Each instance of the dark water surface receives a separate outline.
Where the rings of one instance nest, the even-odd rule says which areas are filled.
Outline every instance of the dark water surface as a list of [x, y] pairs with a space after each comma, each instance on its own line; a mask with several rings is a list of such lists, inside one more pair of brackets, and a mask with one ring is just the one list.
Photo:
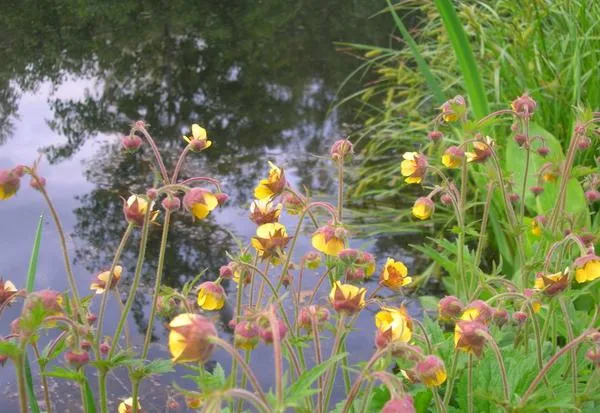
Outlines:
[[[208, 175], [221, 180], [230, 198], [228, 205], [195, 224], [183, 212], [175, 215], [167, 249], [164, 283], [176, 288], [206, 268], [212, 277], [227, 258], [225, 253], [236, 248], [230, 232], [247, 242], [256, 229], [246, 216], [254, 185], [267, 172], [267, 158], [285, 166], [293, 185], [310, 187], [317, 194], [335, 194], [329, 161], [313, 156], [325, 154], [330, 144], [343, 132], [342, 123], [353, 120], [351, 106], [329, 113], [337, 88], [356, 65], [356, 61], [334, 50], [336, 41], [384, 44], [391, 26], [387, 18], [366, 19], [385, 4], [369, 0], [249, 1], [177, 1], [34, 1], [2, 2], [0, 19], [0, 169], [33, 162], [42, 151], [40, 172], [48, 181], [47, 187], [69, 235], [68, 243], [80, 291], [86, 294], [93, 276], [108, 266], [125, 228], [120, 199], [134, 192], [144, 192], [154, 182], [148, 147], [133, 156], [120, 151], [118, 141], [133, 120], [144, 119], [170, 168], [184, 144], [180, 134], [189, 132], [191, 123], [201, 123], [208, 131], [214, 147], [188, 159], [183, 176]], [[16, 197], [0, 204], [0, 275], [23, 288], [37, 217], [47, 212], [39, 194], [27, 187], [27, 180]], [[36, 288], [68, 289], [55, 226], [45, 219]], [[135, 346], [143, 344], [160, 235], [159, 229], [151, 231], [142, 289], [138, 292], [129, 322]], [[165, 401], [172, 390], [170, 384], [183, 372], [180, 368], [176, 374], [142, 384], [142, 403], [147, 412], [165, 411]], [[372, 313], [365, 311], [348, 344], [352, 361], [369, 358], [373, 347]], [[78, 389], [51, 378], [52, 397], [58, 412], [80, 412]], [[0, 412], [17, 412], [13, 368], [7, 363], [0, 371]], [[272, 350], [263, 345], [252, 356], [260, 379], [267, 385], [272, 381]], [[121, 372], [110, 377], [111, 410], [130, 393], [128, 377]], [[388, 254], [398, 256], [399, 252], [383, 240], [354, 240], [354, 244], [377, 254], [382, 262]], [[127, 291], [135, 263], [137, 234], [121, 259], [126, 272], [120, 290]], [[159, 321], [155, 329], [151, 357], [167, 358], [166, 331]], [[0, 335], [8, 334], [8, 325], [18, 314], [21, 305], [15, 305], [0, 316]], [[107, 311], [106, 334], [113, 332], [118, 314], [115, 300]], [[296, 251], [297, 259], [310, 248], [308, 237], [300, 240]], [[283, 221], [291, 232], [297, 220], [285, 216]], [[229, 359], [219, 352], [214, 357], [227, 368]], [[306, 274], [307, 286], [315, 282], [316, 274]]]

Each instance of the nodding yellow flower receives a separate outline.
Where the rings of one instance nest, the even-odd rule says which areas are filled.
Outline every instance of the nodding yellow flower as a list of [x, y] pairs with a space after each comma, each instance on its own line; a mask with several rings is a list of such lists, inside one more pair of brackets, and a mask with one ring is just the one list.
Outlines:
[[192, 124], [192, 137], [183, 136], [183, 138], [190, 146], [192, 150], [198, 152], [208, 148], [212, 145], [211, 141], [207, 139], [207, 133], [205, 129], [201, 127], [197, 124]]
[[259, 332], [258, 328], [256, 324], [250, 321], [242, 320], [235, 325], [234, 332], [234, 343], [235, 347], [245, 350], [252, 350], [257, 347], [259, 340]]
[[329, 299], [335, 311], [347, 314], [354, 314], [361, 310], [366, 304], [365, 299], [366, 289], [349, 284], [343, 284], [339, 281], [336, 281], [329, 295]]
[[546, 218], [543, 216], [537, 216], [531, 220], [531, 232], [534, 236], [538, 237], [542, 235], [542, 228], [543, 226], [546, 222]]
[[385, 286], [391, 289], [396, 290], [412, 282], [412, 278], [408, 276], [408, 271], [406, 266], [400, 261], [396, 261], [392, 258], [388, 258], [381, 273], [380, 278], [380, 284]]
[[575, 278], [578, 283], [583, 283], [587, 282], [592, 281], [600, 277], [600, 257], [596, 256], [596, 255], [592, 253], [585, 256], [578, 258], [575, 262], [576, 271], [575, 274]]
[[542, 176], [543, 180], [546, 182], [556, 182], [558, 178], [557, 174], [552, 171], [546, 171]]
[[[133, 399], [134, 398], [130, 397], [120, 403], [118, 407], [118, 413], [129, 413], [133, 412]], [[143, 413], [143, 410], [140, 403], [138, 397], [137, 404], [137, 411], [141, 413]]]
[[17, 192], [20, 186], [20, 174], [19, 170], [15, 169], [10, 170], [6, 169], [0, 171], [0, 200], [6, 200], [14, 196]]
[[284, 170], [276, 165], [269, 161], [268, 163], [270, 167], [268, 178], [260, 181], [258, 186], [254, 189], [254, 197], [260, 200], [265, 199], [270, 199], [280, 194], [283, 190], [285, 188], [286, 182]]
[[210, 340], [211, 337], [217, 337], [217, 332], [213, 323], [207, 318], [201, 315], [192, 313], [184, 313], [175, 317], [169, 324], [169, 337], [168, 344], [173, 363], [196, 362], [203, 363], [207, 361], [214, 349], [214, 345]]
[[0, 306], [12, 299], [13, 297], [17, 292], [18, 291], [14, 284], [10, 281], [4, 281], [1, 277], [0, 279]]
[[200, 395], [195, 395], [187, 394], [185, 397], [186, 404], [188, 408], [193, 409], [199, 409], [202, 405], [203, 404], [203, 400]]
[[472, 146], [473, 148], [473, 152], [466, 152], [467, 162], [471, 163], [473, 162], [477, 163], [481, 163], [485, 161], [493, 154], [491, 149], [494, 145], [494, 141], [491, 137], [487, 136], [483, 139], [480, 135], [477, 141], [473, 142]]
[[486, 342], [487, 341], [486, 334], [488, 330], [487, 326], [483, 323], [478, 321], [469, 321], [459, 320], [455, 325], [454, 340], [456, 349], [479, 356], [481, 355]]
[[465, 155], [463, 150], [456, 146], [451, 146], [447, 148], [442, 157], [442, 164], [446, 167], [452, 169], [456, 169], [461, 167], [463, 159]]
[[420, 381], [428, 387], [437, 387], [443, 384], [447, 380], [447, 375], [444, 363], [438, 356], [430, 355], [417, 363], [415, 367], [415, 374]]
[[453, 98], [445, 102], [441, 107], [442, 115], [442, 119], [447, 123], [453, 122], [461, 118], [465, 113], [466, 109], [466, 105], [465, 101], [463, 97], [458, 95]]
[[384, 307], [375, 315], [375, 324], [378, 332], [382, 334], [388, 338], [388, 342], [402, 342], [407, 343], [411, 340], [413, 327], [411, 319], [404, 307], [398, 308]]
[[545, 295], [549, 296], [553, 296], [561, 292], [567, 288], [568, 284], [568, 268], [563, 271], [553, 274], [545, 274], [541, 273], [537, 275], [534, 284], [534, 289], [542, 291]]
[[[135, 195], [131, 195], [124, 203], [123, 211], [126, 219], [128, 222], [137, 226], [142, 226], [143, 224], [145, 215], [148, 209], [153, 207], [154, 203], [149, 201], [145, 196]], [[152, 211], [150, 217], [150, 222], [155, 222], [159, 214], [159, 211]]]
[[347, 236], [347, 231], [343, 228], [339, 226], [337, 227], [333, 225], [326, 225], [314, 231], [311, 241], [313, 247], [324, 254], [331, 256], [337, 256], [345, 247], [345, 240]]
[[110, 277], [110, 271], [105, 271], [96, 276], [95, 281], [90, 285], [90, 289], [95, 291], [96, 294], [100, 294], [104, 293], [108, 289], [113, 289], [118, 283], [121, 277], [123, 268], [118, 264], [114, 269], [113, 275], [110, 286], [106, 287]]
[[428, 163], [426, 156], [419, 154], [415, 152], [407, 152], [403, 154], [403, 159], [404, 159], [401, 163], [401, 173], [405, 178], [405, 182], [410, 184], [417, 183], [421, 183], [427, 171]]
[[279, 221], [280, 216], [282, 208], [282, 203], [273, 204], [269, 199], [264, 199], [262, 200], [256, 200], [251, 203], [250, 208], [250, 220], [258, 225], [262, 225], [268, 223], [274, 223]]
[[223, 307], [225, 303], [226, 293], [221, 285], [211, 281], [208, 281], [201, 284], [199, 288], [197, 299], [197, 303], [203, 310], [212, 311], [219, 310]]
[[491, 321], [493, 310], [485, 301], [479, 300], [475, 300], [466, 306], [459, 320], [466, 321], [477, 321], [487, 325]]
[[268, 223], [259, 226], [256, 231], [256, 236], [251, 239], [251, 244], [256, 250], [259, 256], [264, 259], [273, 257], [277, 258], [278, 252], [285, 248], [290, 239], [287, 233], [285, 226], [279, 223]]
[[208, 190], [201, 188], [193, 188], [185, 194], [183, 201], [184, 207], [197, 219], [203, 219], [207, 217], [211, 211], [215, 209], [219, 204], [217, 197]]
[[412, 209], [412, 215], [416, 218], [420, 220], [425, 220], [430, 218], [433, 213], [435, 208], [435, 204], [430, 198], [426, 197], [419, 197], [415, 202]]

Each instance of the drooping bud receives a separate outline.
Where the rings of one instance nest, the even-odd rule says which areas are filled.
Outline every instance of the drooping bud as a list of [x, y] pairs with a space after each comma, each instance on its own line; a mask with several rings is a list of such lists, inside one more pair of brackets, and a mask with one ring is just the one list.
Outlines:
[[[259, 335], [265, 344], [272, 344], [274, 340], [274, 332], [273, 327], [269, 319], [265, 317], [259, 321]], [[275, 328], [277, 329], [279, 338], [281, 340], [283, 340], [287, 334], [288, 330], [286, 325], [281, 319], [276, 319], [276, 324]]]
[[544, 190], [545, 189], [541, 186], [537, 185], [530, 187], [530, 191], [534, 194], [532, 195], [537, 196], [541, 194]]
[[510, 202], [514, 204], [518, 202], [520, 198], [520, 196], [516, 193], [513, 192], [508, 195]]
[[221, 192], [217, 193], [216, 192], [215, 196], [217, 200], [219, 206], [221, 206], [226, 203], [229, 198], [229, 195], [225, 193]]
[[448, 206], [452, 205], [452, 197], [446, 192], [440, 196], [440, 201], [443, 205]]
[[86, 340], [81, 340], [80, 345], [81, 349], [86, 350], [84, 351], [89, 351], [91, 347], [92, 343], [90, 341]]
[[550, 150], [547, 146], [542, 146], [538, 148], [537, 147], [537, 152], [540, 156], [545, 157], [549, 154]]
[[519, 133], [515, 135], [513, 139], [518, 146], [523, 146], [527, 140], [527, 137], [523, 134]]
[[245, 320], [241, 320], [234, 328], [234, 343], [235, 347], [240, 348], [244, 350], [251, 350], [255, 348], [258, 344], [259, 340], [259, 332], [256, 324]]
[[594, 190], [589, 190], [585, 192], [585, 197], [588, 203], [592, 203], [596, 202], [600, 200], [600, 193], [598, 190], [592, 189]]
[[473, 354], [479, 357], [482, 353], [484, 347], [487, 340], [485, 335], [488, 333], [488, 329], [486, 325], [478, 321], [461, 321], [456, 322], [454, 337], [455, 345], [456, 349]]
[[205, 219], [211, 211], [217, 207], [219, 203], [218, 200], [214, 194], [207, 190], [202, 188], [193, 188], [184, 195], [183, 204], [186, 210], [190, 212], [196, 219]]
[[514, 100], [511, 104], [512, 109], [517, 115], [524, 116], [528, 117], [534, 114], [537, 104], [528, 94], [523, 94], [523, 95]]
[[97, 315], [94, 313], [88, 313], [86, 318], [89, 325], [93, 325], [96, 321], [97, 319]]
[[313, 270], [315, 270], [320, 266], [321, 262], [321, 254], [316, 251], [313, 250], [306, 253], [303, 258], [303, 261], [308, 269]]
[[46, 316], [58, 315], [62, 313], [63, 310], [62, 305], [62, 297], [59, 292], [51, 290], [43, 290], [31, 293], [28, 295], [23, 308], [23, 313], [24, 315], [33, 310], [37, 307], [41, 307], [44, 311]]
[[446, 167], [451, 169], [455, 169], [459, 168], [462, 164], [465, 153], [460, 147], [456, 146], [451, 146], [447, 148], [442, 156], [442, 164]]
[[437, 130], [435, 130], [428, 133], [428, 139], [432, 141], [433, 142], [438, 142], [443, 137], [443, 133]]
[[345, 248], [345, 240], [347, 235], [347, 231], [341, 227], [328, 224], [316, 230], [313, 234], [311, 241], [313, 247], [324, 254], [331, 256], [336, 256]]
[[40, 176], [36, 177], [32, 176], [29, 184], [31, 188], [40, 191], [44, 188], [45, 188], [46, 183], [46, 179], [45, 178]]
[[353, 151], [353, 144], [347, 139], [342, 139], [335, 142], [331, 148], [330, 153], [331, 159], [337, 162], [345, 160], [352, 155]]
[[100, 350], [101, 355], [106, 356], [109, 352], [111, 348], [110, 344], [106, 341], [106, 340], [102, 342], [99, 347], [99, 352]]
[[89, 361], [89, 355], [87, 351], [67, 351], [65, 354], [65, 361], [74, 368], [78, 369], [86, 365]]
[[513, 321], [518, 325], [522, 325], [527, 321], [528, 317], [527, 313], [526, 313], [522, 311], [516, 311], [512, 316]]
[[146, 191], [146, 193], [147, 197], [151, 200], [155, 200], [158, 196], [158, 192], [155, 188], [151, 188]]
[[281, 197], [282, 204], [285, 208], [287, 213], [291, 215], [297, 215], [301, 213], [303, 209], [306, 204], [306, 200], [304, 197], [288, 192], [284, 192]]
[[494, 309], [492, 316], [492, 322], [499, 327], [501, 327], [507, 323], [509, 318], [508, 312], [504, 309]]
[[381, 413], [416, 413], [416, 411], [413, 400], [411, 396], [406, 394], [399, 398], [393, 398], [388, 401], [382, 408]]
[[300, 310], [298, 318], [298, 325], [302, 328], [309, 332], [313, 331], [313, 318], [317, 328], [321, 328], [328, 320], [330, 315], [328, 310], [324, 307], [317, 305], [308, 305], [310, 306], [302, 307]]
[[174, 363], [187, 362], [206, 362], [214, 350], [214, 345], [210, 340], [211, 337], [217, 337], [217, 331], [212, 321], [202, 315], [191, 313], [184, 313], [175, 317], [169, 324], [169, 349]]
[[446, 296], [441, 299], [438, 304], [438, 316], [440, 320], [446, 322], [450, 322], [454, 321], [459, 318], [463, 311], [464, 307], [462, 303], [457, 297], [453, 296]]
[[444, 363], [440, 358], [434, 355], [429, 355], [417, 363], [414, 370], [419, 381], [426, 385], [428, 387], [438, 387], [446, 381], [447, 375]]
[[464, 311], [460, 318], [464, 321], [476, 321], [480, 322], [484, 324], [488, 324], [491, 319], [493, 310], [485, 301], [479, 300], [475, 300], [466, 306]]
[[588, 149], [591, 145], [591, 140], [589, 137], [585, 136], [579, 136], [578, 140], [577, 141], [577, 148], [582, 151], [584, 151]]
[[197, 301], [198, 306], [204, 310], [211, 311], [220, 310], [224, 306], [226, 299], [226, 293], [222, 286], [215, 282], [210, 281], [206, 281], [199, 286]]
[[466, 111], [466, 104], [465, 100], [462, 96], [458, 95], [453, 98], [447, 101], [441, 106], [442, 116], [443, 121], [448, 123], [453, 122], [463, 117]]
[[234, 276], [234, 263], [229, 263], [226, 265], [224, 265], [220, 267], [219, 272], [219, 276], [224, 279], [232, 279]]
[[134, 152], [138, 150], [142, 144], [142, 139], [138, 136], [134, 134], [133, 135], [125, 136], [122, 137], [121, 140], [122, 147], [127, 151], [132, 152]]
[[169, 196], [162, 200], [161, 204], [163, 208], [167, 211], [169, 211], [174, 212], [179, 210], [181, 206], [181, 202], [179, 198]]
[[13, 169], [11, 170], [5, 169], [0, 171], [0, 200], [5, 200], [10, 198], [16, 194], [20, 186], [20, 177], [18, 173]]
[[600, 348], [599, 346], [595, 346], [591, 348], [586, 352], [586, 359], [595, 365], [596, 367], [600, 367]]

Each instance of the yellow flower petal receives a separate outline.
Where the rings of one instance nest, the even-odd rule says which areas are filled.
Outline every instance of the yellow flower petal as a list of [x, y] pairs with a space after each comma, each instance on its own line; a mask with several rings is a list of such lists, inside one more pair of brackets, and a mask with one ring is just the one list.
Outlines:
[[205, 129], [201, 127], [197, 124], [193, 124], [192, 127], [192, 135], [195, 139], [199, 139], [204, 140], [207, 138], [207, 134]]

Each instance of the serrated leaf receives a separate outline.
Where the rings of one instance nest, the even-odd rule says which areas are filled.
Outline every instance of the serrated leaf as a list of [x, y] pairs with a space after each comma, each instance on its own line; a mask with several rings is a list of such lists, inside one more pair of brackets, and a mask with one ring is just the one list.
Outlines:
[[6, 356], [12, 359], [16, 359], [22, 354], [22, 350], [19, 347], [14, 341], [10, 340], [0, 340], [0, 355]]
[[69, 369], [62, 367], [58, 366], [53, 369], [49, 371], [44, 372], [44, 375], [47, 376], [80, 382], [81, 382], [84, 377], [82, 374], [74, 370]]

